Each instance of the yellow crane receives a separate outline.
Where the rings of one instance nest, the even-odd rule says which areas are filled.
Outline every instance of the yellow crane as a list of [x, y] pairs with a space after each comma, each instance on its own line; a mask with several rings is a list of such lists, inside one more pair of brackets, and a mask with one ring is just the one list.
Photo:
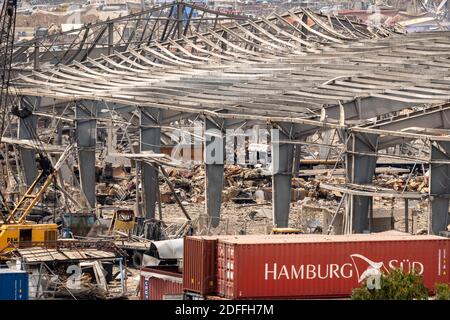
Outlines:
[[[57, 173], [72, 149], [74, 145], [69, 145], [64, 151], [56, 164], [48, 170], [44, 169], [33, 182], [12, 210], [8, 209], [8, 217], [3, 217], [3, 221], [0, 224], [0, 252], [11, 250], [9, 245], [13, 242], [16, 246], [23, 247], [31, 245], [31, 243], [43, 243], [43, 245], [49, 245], [55, 242], [57, 238], [57, 225], [53, 223], [47, 224], [35, 224], [29, 223], [26, 219], [34, 207], [41, 199], [50, 184], [56, 177]], [[43, 181], [41, 186], [38, 184]]]
[[[48, 187], [56, 176], [57, 172], [67, 157], [72, 146], [71, 144], [63, 153], [54, 168], [47, 157], [40, 155], [40, 161], [45, 164], [42, 171], [20, 200], [11, 211], [5, 204], [0, 191], [1, 203], [4, 208], [0, 213], [2, 220], [0, 223], [0, 252], [8, 249], [10, 243], [14, 243], [20, 246], [32, 242], [55, 242], [57, 235], [57, 224], [31, 224], [25, 220], [35, 205], [42, 197]], [[0, 62], [1, 68], [0, 73], [0, 108], [1, 112], [0, 117], [1, 122], [0, 127], [0, 143], [4, 133], [6, 118], [9, 108], [9, 104], [13, 106], [12, 113], [23, 118], [28, 116], [29, 110], [21, 112], [9, 93], [13, 59], [14, 45], [14, 38], [17, 7], [17, 0], [4, 0], [0, 12]]]

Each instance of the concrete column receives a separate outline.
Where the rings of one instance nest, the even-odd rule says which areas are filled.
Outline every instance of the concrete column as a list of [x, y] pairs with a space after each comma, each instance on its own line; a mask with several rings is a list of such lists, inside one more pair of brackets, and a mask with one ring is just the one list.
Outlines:
[[55, 139], [55, 144], [58, 145], [62, 145], [62, 141], [63, 141], [62, 137], [63, 133], [63, 125], [62, 121], [58, 121], [56, 127], [57, 125], [57, 139]]
[[287, 125], [279, 125], [283, 130], [275, 129], [272, 130], [272, 191], [272, 198], [273, 224], [277, 227], [288, 227], [291, 196], [291, 183], [293, 170], [294, 148], [294, 144], [279, 143], [283, 140], [289, 140], [293, 135], [294, 126], [286, 124]]
[[[152, 151], [156, 153], [160, 153], [160, 148], [161, 130], [159, 126], [162, 118], [162, 110], [151, 108], [140, 108], [140, 151]], [[143, 204], [143, 212], [146, 219], [152, 219], [155, 217], [157, 197], [157, 192], [159, 185], [158, 170], [149, 164], [142, 163], [141, 169], [141, 173]]]
[[404, 209], [405, 227], [405, 233], [409, 233], [409, 203], [407, 198], [405, 198], [404, 201]]
[[[438, 235], [440, 231], [447, 230], [447, 227], [450, 221], [448, 212], [449, 206], [450, 182], [450, 165], [448, 164], [431, 163], [430, 168], [429, 194], [430, 196], [430, 208], [431, 212], [429, 228], [429, 233]], [[450, 142], [434, 142], [431, 147], [431, 160], [443, 160], [450, 161]]]
[[205, 141], [204, 155], [205, 167], [205, 199], [206, 213], [211, 219], [211, 227], [218, 227], [220, 220], [220, 213], [222, 196], [222, 192], [224, 181], [225, 140], [225, 136], [223, 130], [224, 121], [216, 118], [213, 122], [211, 119], [205, 118], [204, 125], [205, 135], [204, 133]]
[[113, 22], [109, 22], [108, 25], [107, 34], [108, 44], [107, 42], [108, 48], [108, 55], [112, 55], [113, 54], [114, 46], [114, 24]]
[[[293, 172], [293, 177], [297, 177], [298, 173], [300, 169], [301, 160], [302, 156], [302, 145], [298, 144], [299, 145], [294, 145], [294, 154], [293, 167], [292, 174]], [[305, 136], [303, 137], [301, 137], [300, 140], [305, 141], [307, 137]]]
[[[326, 130], [322, 132], [322, 143], [325, 144], [331, 144], [334, 133], [334, 130]], [[319, 159], [326, 159], [329, 157], [330, 149], [331, 151], [330, 147], [326, 146], [320, 146], [319, 149]]]
[[40, 68], [40, 49], [38, 41], [35, 41], [34, 45], [33, 60], [33, 64], [34, 70], [39, 70]]
[[[302, 26], [301, 29], [301, 30], [304, 35], [304, 36], [301, 37], [305, 39], [307, 38], [308, 29], [307, 31], [306, 27]], [[302, 18], [302, 22], [306, 24], [308, 24], [308, 16], [304, 13], [303, 12]]]
[[[20, 158], [22, 161], [22, 166], [24, 173], [25, 181], [28, 186], [32, 184], [38, 174], [37, 166], [36, 161], [36, 152], [32, 149], [28, 149], [20, 146]], [[31, 115], [25, 118], [19, 118], [18, 135], [18, 139], [36, 139], [37, 116]]]
[[78, 164], [80, 176], [80, 182], [82, 191], [83, 191], [90, 206], [94, 208], [96, 203], [95, 188], [96, 177], [95, 172], [95, 151], [97, 136], [96, 118], [97, 110], [97, 103], [92, 101], [83, 101], [76, 104], [75, 112], [76, 122], [76, 139], [78, 151], [78, 157], [79, 161]]
[[177, 32], [178, 38], [181, 38], [183, 34], [183, 17], [184, 5], [179, 3], [178, 5], [177, 3]]
[[[355, 184], [371, 184], [372, 182], [376, 167], [377, 158], [373, 156], [354, 154], [348, 152], [346, 158], [346, 170], [347, 182]], [[370, 197], [362, 196], [354, 196], [350, 197], [347, 197], [347, 205], [352, 209], [353, 223], [353, 228], [352, 232], [357, 233], [362, 233], [366, 230], [368, 230], [369, 224], [368, 217], [370, 201]], [[352, 133], [347, 143], [347, 147], [349, 151], [367, 153], [373, 153], [377, 151], [378, 136], [371, 134], [356, 134]]]

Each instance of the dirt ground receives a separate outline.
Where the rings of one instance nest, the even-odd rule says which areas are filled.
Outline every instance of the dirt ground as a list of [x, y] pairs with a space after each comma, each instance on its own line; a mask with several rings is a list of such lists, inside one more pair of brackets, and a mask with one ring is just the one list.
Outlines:
[[[209, 222], [207, 218], [203, 219], [205, 210], [205, 205], [201, 203], [186, 203], [184, 205], [188, 213], [194, 221], [194, 226], [198, 234], [229, 234], [233, 235], [244, 234], [268, 234], [272, 228], [272, 207], [270, 203], [266, 204], [238, 204], [231, 202], [222, 203], [221, 210], [220, 225], [216, 228], [209, 227]], [[302, 229], [305, 233], [313, 232], [314, 228], [320, 226], [325, 232], [328, 226], [323, 224], [323, 209], [326, 209], [333, 214], [338, 205], [337, 201], [330, 201], [323, 199], [316, 199], [306, 198], [292, 203], [291, 204], [289, 227]], [[409, 231], [413, 233], [427, 228], [428, 219], [427, 216], [427, 201], [409, 201]], [[162, 216], [164, 221], [168, 224], [181, 224], [186, 221], [178, 205], [176, 204], [163, 204], [162, 209]], [[404, 206], [402, 201], [396, 201], [394, 204], [393, 217], [394, 215], [394, 229], [400, 231], [405, 231]], [[375, 198], [374, 205], [374, 217], [381, 216], [391, 215], [392, 208], [392, 204], [391, 200]], [[306, 210], [303, 206], [315, 207], [319, 210]]]

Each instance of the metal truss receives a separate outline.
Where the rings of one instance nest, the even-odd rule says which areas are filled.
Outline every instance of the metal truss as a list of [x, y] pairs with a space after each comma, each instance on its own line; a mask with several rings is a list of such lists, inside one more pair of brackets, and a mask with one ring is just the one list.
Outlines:
[[[208, 113], [218, 117], [217, 108], [227, 109], [228, 114], [223, 116], [249, 119], [251, 115], [269, 115], [276, 105], [276, 113], [270, 116], [300, 117], [304, 118], [316, 115], [324, 105], [330, 105], [339, 100], [345, 103], [354, 100], [355, 92], [369, 91], [374, 85], [362, 83], [361, 89], [349, 88], [342, 89], [340, 82], [357, 75], [364, 79], [363, 71], [384, 80], [391, 64], [391, 59], [382, 55], [397, 55], [396, 50], [402, 50], [424, 40], [415, 38], [398, 40], [360, 41], [387, 37], [392, 33], [383, 29], [372, 29], [351, 23], [351, 29], [345, 25], [348, 21], [315, 14], [304, 9], [241, 24], [237, 23], [215, 29], [203, 34], [195, 32], [193, 36], [149, 45], [96, 59], [87, 58], [87, 61], [40, 72], [34, 71], [31, 76], [23, 76], [15, 83], [17, 94], [62, 99], [92, 99], [133, 106], [146, 106], [181, 112], [198, 113]], [[387, 64], [381, 68], [377, 66], [383, 58]], [[314, 28], [304, 22], [309, 20], [314, 22]], [[403, 63], [400, 57], [396, 64]], [[370, 57], [378, 53], [381, 57]]]
[[210, 27], [214, 28], [218, 25], [235, 21], [247, 21], [248, 17], [219, 12], [194, 4], [177, 1], [129, 15], [92, 24], [87, 24], [81, 28], [37, 38], [16, 44], [14, 54], [15, 69], [20, 71], [43, 68], [50, 65], [69, 64], [75, 61], [81, 62], [89, 58], [97, 58], [102, 54], [111, 55], [114, 51], [123, 52], [130, 48], [138, 48], [143, 45], [147, 45], [154, 41], [166, 41], [170, 39], [177, 39], [183, 36], [189, 36], [194, 32], [204, 32]]

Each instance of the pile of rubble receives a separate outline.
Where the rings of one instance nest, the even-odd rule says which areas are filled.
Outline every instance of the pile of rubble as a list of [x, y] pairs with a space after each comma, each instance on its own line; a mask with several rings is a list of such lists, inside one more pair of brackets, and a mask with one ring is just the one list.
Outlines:
[[[222, 195], [222, 202], [247, 203], [261, 203], [270, 202], [272, 198], [272, 177], [270, 171], [261, 167], [250, 168], [234, 165], [226, 165], [224, 172], [224, 184]], [[100, 177], [96, 187], [97, 199], [100, 204], [112, 204], [117, 201], [125, 201], [135, 199], [136, 183], [133, 172], [122, 167], [110, 168], [110, 173], [103, 172], [97, 173]], [[205, 203], [205, 171], [204, 166], [198, 165], [191, 169], [166, 169], [171, 183], [176, 191], [177, 195], [184, 203]], [[311, 178], [304, 178], [296, 177], [292, 179], [291, 201], [295, 202], [306, 198], [336, 200], [342, 196], [341, 192], [324, 190], [320, 187], [320, 183], [335, 184], [344, 184], [346, 179], [342, 176], [332, 176], [328, 173]], [[391, 174], [381, 173], [374, 176], [374, 185], [398, 191], [428, 193], [428, 180], [427, 175]], [[176, 203], [170, 187], [160, 175], [160, 185], [161, 203]]]
[[[222, 213], [224, 232], [265, 233], [265, 227], [271, 225], [272, 176], [269, 170], [261, 167], [245, 167], [233, 165], [226, 165], [224, 171], [224, 184], [222, 192], [222, 200], [223, 204]], [[292, 179], [291, 200], [291, 226], [303, 229], [307, 232], [317, 232], [319, 225], [323, 230], [332, 218], [343, 194], [337, 191], [326, 190], [320, 187], [321, 183], [334, 184], [345, 184], [345, 177], [341, 175], [333, 175], [328, 172], [312, 177], [296, 177]], [[200, 164], [190, 170], [186, 169], [166, 168], [166, 172], [178, 198], [186, 208], [193, 219], [199, 218], [196, 213], [202, 212], [205, 200], [205, 168]], [[106, 204], [125, 204], [134, 205], [136, 194], [136, 182], [133, 169], [117, 167], [101, 173], [97, 185], [97, 199], [102, 198]], [[424, 193], [428, 192], [428, 180], [426, 176], [382, 172], [375, 175], [374, 184], [378, 186], [398, 191], [419, 192]], [[164, 219], [174, 223], [180, 223], [180, 211], [172, 191], [165, 179], [160, 174], [160, 193]], [[389, 213], [393, 210], [401, 212], [398, 216], [403, 218], [403, 209], [398, 207], [401, 203], [392, 204], [391, 199], [376, 198], [377, 211]], [[419, 201], [414, 210], [421, 217], [423, 203]]]
[[[224, 172], [224, 184], [222, 194], [222, 202], [226, 203], [231, 202], [238, 204], [253, 203], [269, 203], [272, 198], [272, 177], [269, 170], [259, 167], [251, 168], [234, 165], [226, 165]], [[118, 202], [133, 201], [136, 195], [136, 182], [133, 172], [129, 172], [122, 167], [111, 168], [111, 173], [99, 172], [99, 181], [96, 186], [97, 201], [101, 204], [111, 205]], [[196, 204], [203, 204], [205, 200], [205, 166], [197, 165], [192, 170], [171, 168], [166, 171], [179, 199], [185, 203]], [[332, 201], [338, 199], [343, 195], [338, 192], [325, 190], [320, 187], [320, 182], [338, 184], [346, 182], [343, 177], [331, 177], [327, 175], [322, 175], [315, 178], [304, 178], [296, 177], [292, 178], [291, 201], [295, 202], [306, 198], [315, 199], [324, 199]], [[161, 175], [159, 183], [161, 200], [162, 204], [170, 204], [175, 203], [175, 199], [169, 186]], [[418, 179], [411, 179], [409, 185], [417, 184]], [[392, 180], [392, 175], [387, 179], [379, 179], [379, 181]]]
[[407, 174], [396, 176], [384, 174], [380, 174], [374, 177], [374, 184], [381, 187], [392, 189], [398, 191], [418, 192], [423, 193], [428, 193], [428, 181], [427, 176], [413, 176], [411, 177]]
[[[263, 203], [271, 201], [272, 195], [272, 179], [271, 174], [268, 170], [261, 168], [249, 168], [233, 165], [225, 166], [224, 186], [222, 197], [222, 202], [247, 203]], [[171, 181], [181, 199], [190, 203], [204, 203], [205, 172], [203, 166], [198, 166], [191, 170], [182, 170], [174, 169], [168, 170]], [[301, 200], [307, 197], [314, 198], [324, 198], [335, 197], [332, 194], [320, 189], [320, 181], [314, 179], [306, 180], [302, 178], [293, 178], [292, 183], [291, 200], [296, 201]], [[169, 187], [161, 181], [161, 195], [163, 203], [170, 203], [174, 201], [171, 195]]]

